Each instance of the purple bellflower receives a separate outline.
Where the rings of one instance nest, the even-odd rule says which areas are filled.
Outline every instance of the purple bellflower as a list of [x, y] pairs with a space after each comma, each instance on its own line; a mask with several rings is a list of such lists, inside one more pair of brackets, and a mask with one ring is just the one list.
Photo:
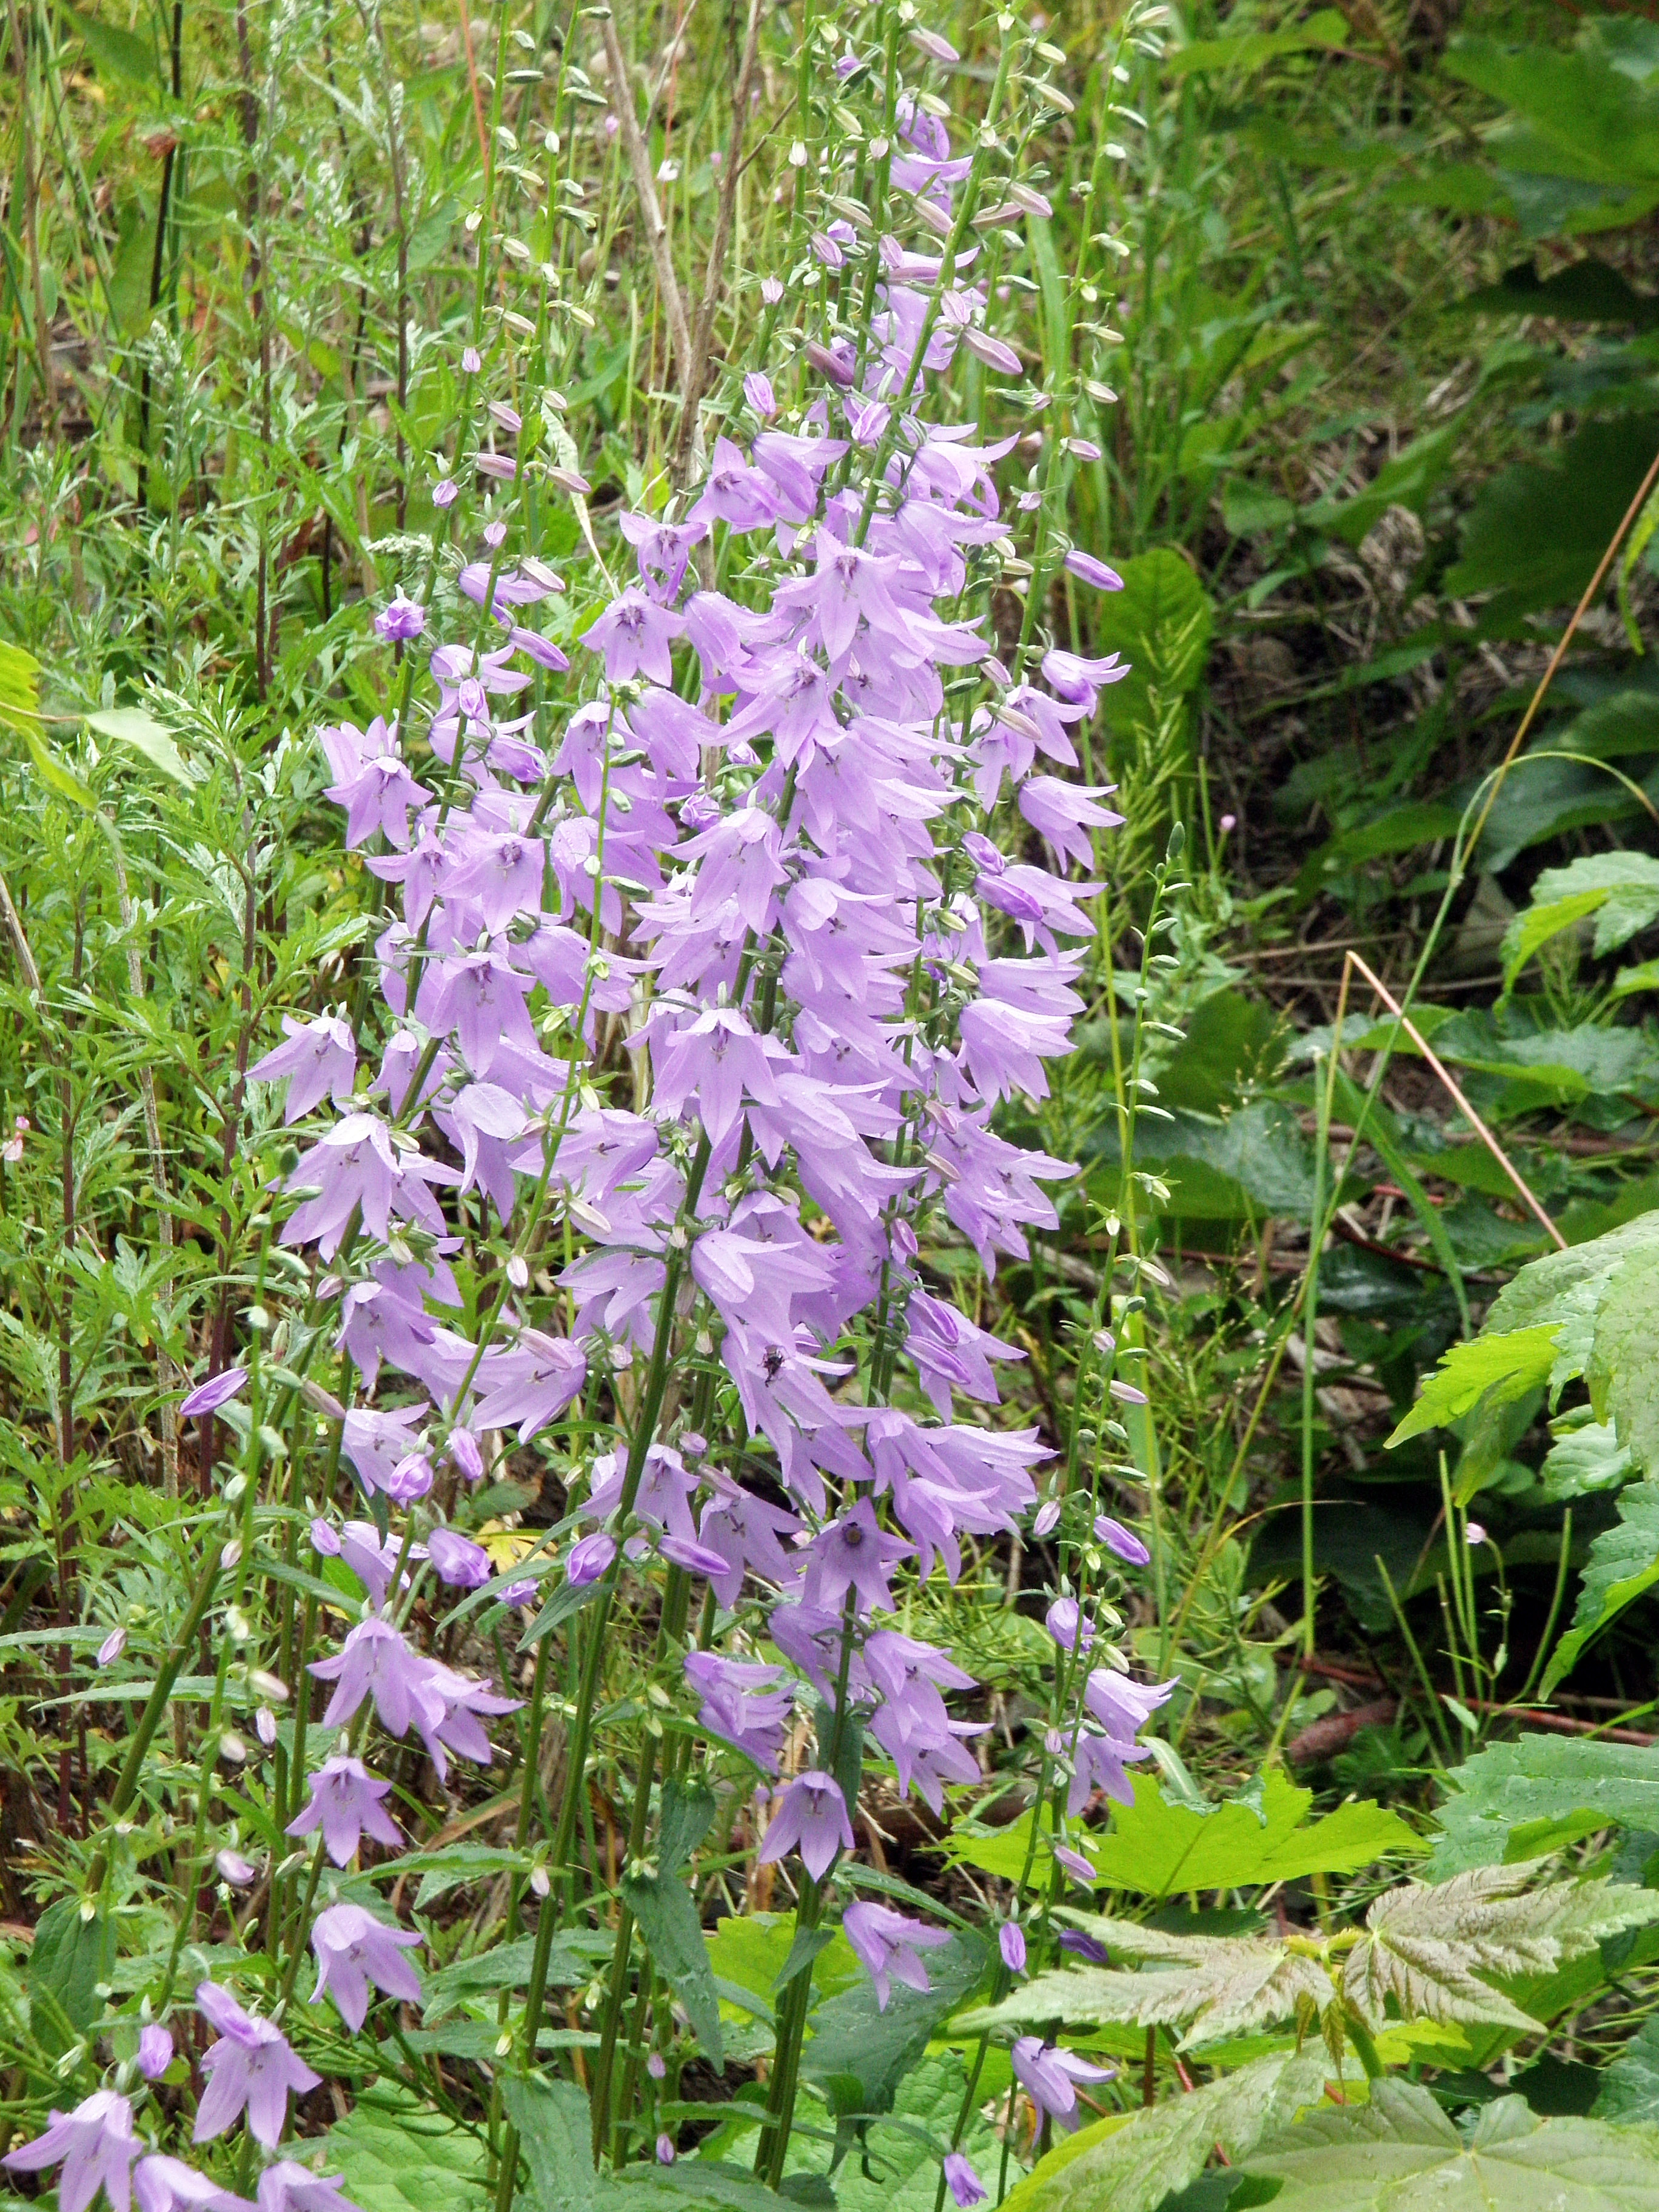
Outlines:
[[392, 1784], [374, 1776], [359, 1759], [337, 1753], [310, 1776], [311, 1800], [285, 1831], [290, 1837], [304, 1837], [321, 1826], [327, 1854], [335, 1865], [344, 1868], [356, 1854], [363, 1832], [395, 1850], [401, 1848], [404, 1838], [383, 1805]]
[[831, 1775], [810, 1770], [790, 1783], [783, 1791], [757, 1856], [763, 1862], [776, 1861], [796, 1849], [814, 1880], [821, 1881], [840, 1850], [852, 1850], [854, 1839], [842, 1791]]
[[224, 2134], [246, 2111], [249, 2132], [266, 2148], [275, 2148], [283, 2131], [290, 2093], [302, 2095], [320, 2085], [321, 2077], [299, 2060], [281, 2032], [268, 2021], [248, 2014], [227, 1992], [205, 1981], [196, 1990], [196, 2003], [221, 2036], [203, 2052], [200, 2063], [209, 2080], [198, 2109], [192, 2139], [199, 2143]]
[[318, 1962], [318, 1978], [311, 2002], [320, 2002], [325, 1992], [331, 1996], [342, 2019], [353, 2033], [363, 2027], [371, 1984], [391, 1996], [412, 2003], [421, 2001], [421, 1980], [403, 1951], [422, 1942], [419, 1934], [392, 1928], [357, 1905], [340, 1903], [320, 1912], [313, 1925], [311, 1941]]
[[101, 2187], [115, 2212], [130, 2212], [132, 2167], [142, 2147], [134, 2133], [131, 2107], [127, 2099], [106, 2089], [93, 2093], [68, 2114], [52, 2110], [46, 2130], [40, 2136], [6, 2155], [3, 2164], [14, 2172], [38, 2172], [62, 2164], [58, 2195], [61, 2212], [85, 2212]]
[[947, 2154], [943, 2163], [945, 2179], [956, 2205], [965, 2212], [985, 2201], [988, 2192], [982, 2181], [967, 2156], [958, 2150]]
[[1115, 2069], [1099, 2067], [1057, 2045], [1045, 2045], [1038, 2036], [1030, 2034], [1015, 2041], [1011, 2054], [1014, 2072], [1040, 2112], [1066, 2133], [1079, 2124], [1077, 2084], [1104, 2081], [1114, 2078]]
[[908, 1917], [884, 1905], [860, 1901], [846, 1907], [842, 1925], [849, 1943], [870, 1974], [879, 2010], [886, 2010], [893, 1978], [919, 1992], [931, 1988], [920, 1951], [949, 1942], [949, 1932]]

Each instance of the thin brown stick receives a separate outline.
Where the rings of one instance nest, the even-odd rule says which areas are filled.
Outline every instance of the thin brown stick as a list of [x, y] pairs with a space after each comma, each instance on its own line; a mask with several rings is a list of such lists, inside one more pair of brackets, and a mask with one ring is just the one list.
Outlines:
[[703, 293], [692, 338], [690, 370], [677, 448], [678, 468], [683, 471], [687, 454], [701, 447], [700, 402], [706, 376], [726, 253], [734, 218], [748, 111], [757, 62], [762, 15], [761, 0], [750, 0], [744, 52], [734, 96], [731, 137], [724, 163], [717, 220], [703, 281]]
[[602, 26], [609, 72], [609, 99], [640, 200], [651, 255], [666, 319], [683, 393], [690, 394], [694, 356], [691, 333], [653, 176], [648, 151], [640, 131], [630, 71], [612, 17], [607, 15]]
[[1456, 1082], [1389, 990], [1357, 953], [1351, 951], [1345, 957], [1344, 990], [1348, 969], [1358, 971], [1403, 1028], [1515, 1188], [1516, 1192], [1559, 1249], [1566, 1249], [1566, 1240], [1489, 1129], [1468, 1101]]

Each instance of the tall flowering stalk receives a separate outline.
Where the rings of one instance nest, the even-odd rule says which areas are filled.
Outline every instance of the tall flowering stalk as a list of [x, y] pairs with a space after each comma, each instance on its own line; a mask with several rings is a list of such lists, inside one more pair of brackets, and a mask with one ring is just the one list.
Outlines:
[[[1022, 564], [1000, 474], [1013, 447], [941, 416], [934, 397], [959, 356], [1014, 375], [975, 234], [1048, 203], [994, 198], [998, 121], [1024, 49], [1006, 18], [989, 119], [966, 157], [899, 71], [895, 16], [875, 60], [885, 137], [867, 182], [914, 237], [837, 220], [808, 235], [809, 267], [860, 309], [735, 392], [700, 481], [618, 521], [628, 577], [580, 624], [546, 625], [566, 579], [522, 543], [510, 491], [441, 599], [449, 477], [419, 599], [394, 595], [376, 623], [404, 661], [381, 717], [319, 732], [343, 836], [384, 896], [357, 1006], [299, 1019], [249, 1072], [294, 1125], [257, 1277], [303, 1271], [305, 1310], [274, 1337], [263, 1304], [248, 1314], [253, 1351], [180, 1408], [243, 1439], [220, 1550], [182, 1643], [229, 1574], [230, 1606], [166, 2002], [193, 1938], [215, 1760], [237, 1757], [226, 1716], [240, 1701], [277, 1757], [258, 1820], [288, 1842], [243, 1931], [265, 1952], [258, 2001], [202, 1978], [194, 2002], [211, 2029], [194, 2140], [245, 2127], [239, 2189], [262, 2153], [264, 2212], [334, 2212], [338, 2195], [283, 2154], [290, 2103], [320, 2078], [292, 2045], [297, 2008], [330, 2004], [347, 2034], [365, 2033], [372, 2006], [420, 1998], [422, 1939], [341, 1888], [355, 1860], [396, 1866], [409, 1832], [411, 1775], [521, 1761], [506, 1935], [533, 1934], [520, 2010], [503, 1997], [489, 2126], [500, 2212], [510, 2212], [521, 2161], [500, 2080], [537, 2067], [556, 1942], [609, 1936], [587, 2075], [595, 2154], [624, 2160], [651, 2139], [663, 2047], [708, 2033], [664, 1886], [683, 1888], [708, 1781], [739, 1792], [757, 1865], [782, 1867], [799, 1900], [754, 2162], [775, 2185], [789, 2161], [817, 1940], [837, 1916], [883, 2009], [899, 1987], [924, 1992], [949, 1930], [859, 1897], [851, 1870], [866, 1780], [944, 1813], [947, 1791], [982, 1783], [971, 1674], [900, 1620], [908, 1595], [963, 1574], [965, 1547], [1060, 1531], [1071, 1558], [1145, 1562], [1138, 1538], [1097, 1516], [1096, 1470], [990, 1417], [1020, 1349], [980, 1324], [927, 1263], [933, 1240], [971, 1249], [988, 1279], [1058, 1222], [1052, 1190], [1074, 1170], [1002, 1133], [999, 1109], [1048, 1093], [1047, 1064], [1070, 1050], [1109, 793], [1068, 774], [1119, 663], [1043, 645], [1038, 601], [1066, 549], [1034, 477], [1038, 539]], [[1018, 1974], [1076, 1856], [1068, 1826], [1098, 1790], [1122, 1797], [1139, 1733], [1170, 1688], [1128, 1682], [1087, 1580], [1055, 1595], [1056, 1680], [1025, 1863], [995, 1972]], [[120, 2212], [137, 2159], [128, 2069], [13, 2160], [65, 2165], [65, 2202], [103, 2186]], [[286, 1547], [280, 1672], [241, 1658], [258, 1498]], [[561, 1475], [565, 1510], [539, 1540], [489, 1523], [478, 1498], [537, 1461]], [[489, 398], [472, 465], [494, 484], [521, 486], [549, 422]], [[1029, 2038], [1014, 2065], [1037, 2107], [1066, 2121], [1097, 2069]], [[584, 1836], [594, 1775], [611, 1761], [626, 1793], [626, 1854], [613, 1890]], [[606, 1709], [623, 1607], [653, 1623], [656, 1649], [640, 1706]], [[131, 2176], [141, 2204], [241, 2203], [158, 2151]], [[1005, 642], [968, 611], [1022, 567], [1032, 580], [1018, 639]], [[960, 2147], [973, 2081], [939, 2183], [969, 2204], [981, 2187]], [[543, 1823], [541, 1737], [563, 1722], [563, 1781]], [[583, 502], [588, 488], [556, 436], [546, 481]], [[216, 1868], [233, 1896], [258, 1869], [228, 1849]], [[1112, 571], [1073, 556], [1073, 574], [1110, 589]], [[469, 345], [465, 393], [487, 374]]]

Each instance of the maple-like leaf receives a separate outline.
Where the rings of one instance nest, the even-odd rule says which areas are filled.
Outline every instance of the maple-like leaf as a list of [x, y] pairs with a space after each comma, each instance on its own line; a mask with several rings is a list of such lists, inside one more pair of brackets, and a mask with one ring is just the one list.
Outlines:
[[1146, 1960], [1162, 1970], [1145, 1974], [1097, 1967], [1054, 1971], [1036, 1977], [995, 2007], [982, 2008], [957, 2024], [968, 2028], [1039, 2025], [1059, 2017], [1075, 2023], [1185, 2027], [1184, 2050], [1294, 2017], [1299, 2007], [1322, 2013], [1335, 1999], [1336, 1990], [1325, 1967], [1305, 1950], [1278, 1940], [1178, 1935], [1111, 1917], [1069, 1912], [1065, 1916], [1120, 1956]]
[[1343, 1997], [1358, 2015], [1376, 2028], [1384, 2023], [1386, 2001], [1392, 1996], [1401, 2018], [1487, 2023], [1527, 2031], [1538, 2024], [1481, 1977], [1547, 1973], [1593, 1948], [1604, 1937], [1659, 1917], [1659, 1895], [1632, 1886], [1580, 1881], [1531, 1887], [1547, 1861], [1536, 1860], [1510, 1866], [1474, 1869], [1437, 1886], [1412, 1881], [1378, 1897], [1367, 1915], [1364, 1936], [1347, 1958], [1343, 1978]]

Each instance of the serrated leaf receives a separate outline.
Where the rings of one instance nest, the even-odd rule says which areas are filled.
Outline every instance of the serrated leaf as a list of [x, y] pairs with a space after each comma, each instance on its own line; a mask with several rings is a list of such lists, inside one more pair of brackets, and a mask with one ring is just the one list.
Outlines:
[[1182, 1936], [1111, 1917], [1068, 1912], [1064, 1916], [1118, 1955], [1144, 1960], [1166, 1970], [1139, 1973], [1094, 1967], [1056, 1970], [1036, 1975], [994, 2006], [968, 2015], [958, 2024], [971, 2032], [1006, 2027], [1038, 2027], [1056, 2019], [1075, 2025], [1113, 2023], [1184, 2027], [1183, 2050], [1291, 2020], [1308, 2002], [1320, 2014], [1333, 2002], [1336, 1990], [1320, 1961], [1275, 1939]]
[[363, 2212], [479, 2212], [487, 2202], [488, 2154], [482, 2137], [421, 2106], [365, 2099], [329, 2130], [323, 2147], [326, 2170], [343, 2176], [343, 2193]]
[[1659, 1363], [1652, 1355], [1659, 1330], [1659, 1250], [1650, 1249], [1629, 1257], [1609, 1279], [1606, 1292], [1595, 1312], [1590, 1350], [1584, 1372], [1595, 1411], [1600, 1418], [1612, 1417], [1620, 1441], [1628, 1446], [1639, 1468], [1659, 1468]]
[[684, 1881], [667, 1874], [658, 1875], [635, 1875], [623, 1878], [621, 1893], [637, 1922], [653, 1960], [683, 2007], [704, 2056], [718, 2074], [724, 2065], [719, 2004], [708, 1952], [690, 1889]]
[[1437, 1426], [1447, 1425], [1469, 1413], [1484, 1401], [1502, 1406], [1549, 1382], [1555, 1358], [1555, 1328], [1540, 1327], [1504, 1334], [1486, 1334], [1452, 1346], [1424, 1384], [1418, 1400], [1385, 1442], [1389, 1449]]
[[1413, 1881], [1378, 1897], [1366, 1916], [1364, 1937], [1348, 1954], [1343, 1974], [1343, 1997], [1370, 2025], [1382, 2027], [1391, 1998], [1403, 2019], [1422, 2017], [1442, 2022], [1486, 2022], [1528, 2033], [1538, 2024], [1483, 1978], [1544, 1974], [1594, 1949], [1603, 1937], [1659, 1918], [1659, 1894], [1603, 1881], [1573, 1881], [1533, 1886], [1546, 1861], [1530, 1860], [1516, 1865], [1474, 1869], [1439, 1885]]
[[1542, 1679], [1540, 1694], [1547, 1698], [1571, 1671], [1587, 1645], [1620, 1613], [1659, 1582], [1659, 1480], [1651, 1478], [1622, 1489], [1617, 1501], [1619, 1522], [1593, 1540], [1571, 1629], [1559, 1640]]
[[1446, 1778], [1451, 1794], [1436, 1815], [1443, 1832], [1426, 1870], [1436, 1882], [1474, 1867], [1502, 1863], [1515, 1832], [1528, 1822], [1569, 1822], [1577, 1814], [1594, 1814], [1591, 1825], [1659, 1832], [1659, 1749], [1534, 1733], [1510, 1742], [1490, 1744], [1450, 1771]]
[[70, 1897], [49, 1905], [38, 1921], [22, 1981], [31, 2000], [31, 2026], [41, 2049], [52, 2057], [67, 2050], [75, 2036], [84, 2033], [105, 2009], [96, 1985], [110, 1978], [116, 1956], [114, 1923], [101, 1912], [83, 1919], [78, 1898]]
[[1279, 2212], [1659, 2212], [1659, 2134], [1624, 2130], [1580, 2118], [1539, 2121], [1519, 2097], [1501, 2098], [1483, 2108], [1468, 2146], [1426, 2089], [1413, 2084], [1386, 2080], [1374, 2083], [1369, 2103], [1322, 2108], [1268, 2140], [1243, 2163], [1247, 2174], [1279, 2180], [1284, 2185], [1273, 2201]]
[[1563, 1251], [1552, 1251], [1524, 1265], [1499, 1293], [1490, 1310], [1484, 1327], [1486, 1334], [1510, 1334], [1560, 1323], [1567, 1315], [1566, 1298], [1583, 1287], [1602, 1291], [1620, 1267], [1635, 1254], [1659, 1246], [1659, 1211], [1640, 1216], [1597, 1237]]
[[162, 724], [143, 708], [118, 708], [88, 714], [85, 719], [88, 728], [137, 751], [167, 775], [187, 789], [197, 781], [196, 774], [183, 758], [172, 735]]
[[1243, 1887], [1294, 1879], [1316, 1872], [1352, 1873], [1392, 1850], [1419, 1849], [1415, 1834], [1400, 1817], [1368, 1801], [1346, 1803], [1322, 1820], [1304, 1826], [1313, 1792], [1297, 1788], [1275, 1766], [1264, 1778], [1260, 1806], [1235, 1800], [1202, 1813], [1169, 1802], [1151, 1777], [1134, 1777], [1133, 1804], [1114, 1807], [1112, 1832], [1098, 1839], [1095, 1857], [1100, 1882], [1159, 1898], [1194, 1890]]
[[1604, 2073], [1592, 2112], [1594, 2117], [1624, 2125], [1659, 2123], [1659, 2018], [1650, 2017]]
[[1555, 935], [1594, 915], [1597, 917], [1592, 950], [1598, 959], [1623, 945], [1659, 915], [1659, 860], [1644, 853], [1622, 849], [1607, 854], [1582, 856], [1563, 867], [1543, 870], [1533, 888], [1531, 904], [1510, 922], [1504, 940], [1504, 987], [1510, 989], [1523, 967]]
[[507, 2114], [517, 2131], [531, 2177], [531, 2196], [539, 2212], [592, 2212], [599, 2194], [592, 2154], [592, 2122], [588, 2098], [574, 2083], [526, 2079], [504, 2074], [500, 2081]]
[[1184, 2187], [1205, 2167], [1217, 2145], [1235, 2162], [1245, 2157], [1266, 2130], [1288, 2123], [1300, 2106], [1320, 2099], [1329, 2063], [1323, 2054], [1279, 2052], [1245, 2065], [1209, 2085], [1124, 2117], [1115, 2116], [1078, 2132], [1050, 2151], [1004, 2201], [1003, 2212], [1152, 2212], [1170, 2191]]

